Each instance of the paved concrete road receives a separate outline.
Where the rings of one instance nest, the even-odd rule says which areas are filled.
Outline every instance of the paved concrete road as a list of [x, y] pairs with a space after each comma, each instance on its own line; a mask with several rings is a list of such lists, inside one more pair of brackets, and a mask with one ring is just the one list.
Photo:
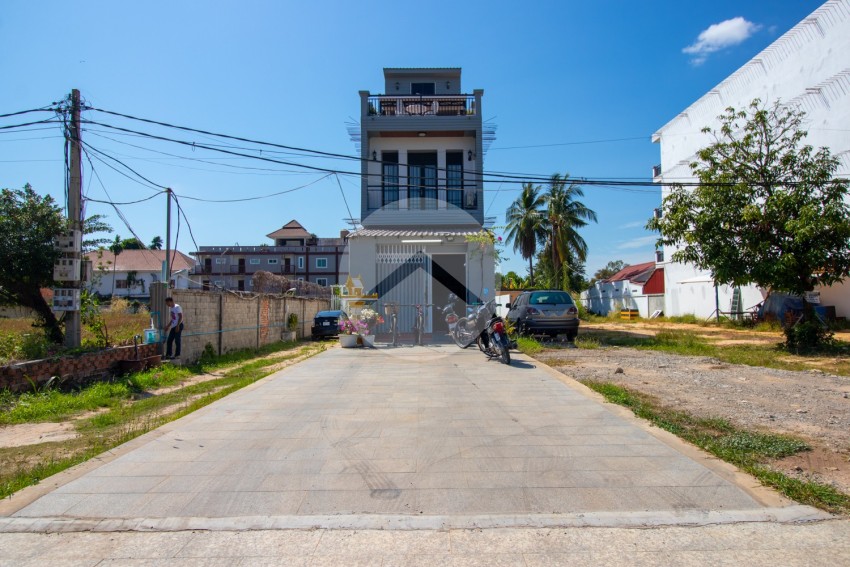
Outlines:
[[[0, 504], [0, 544], [15, 532], [158, 530], [216, 530], [238, 540], [240, 530], [284, 530], [285, 537], [313, 539], [302, 528], [331, 528], [336, 538], [352, 529], [415, 529], [422, 537], [439, 529], [502, 528], [489, 533], [537, 533], [519, 527], [631, 526], [823, 519], [825, 515], [808, 507], [793, 505], [727, 466], [634, 419], [626, 410], [603, 403], [581, 386], [521, 356], [509, 367], [485, 360], [479, 352], [449, 346], [364, 350], [334, 349], [278, 373], [197, 412], [134, 441], [101, 460], [56, 477]], [[373, 549], [381, 558], [393, 554], [391, 549]], [[184, 534], [180, 548], [194, 545]], [[14, 537], [45, 537], [31, 533]]]

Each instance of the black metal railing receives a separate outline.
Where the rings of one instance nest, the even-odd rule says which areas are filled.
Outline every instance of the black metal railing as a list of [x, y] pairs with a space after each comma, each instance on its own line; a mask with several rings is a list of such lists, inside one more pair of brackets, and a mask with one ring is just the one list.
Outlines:
[[420, 95], [390, 96], [378, 95], [368, 97], [368, 116], [469, 116], [477, 114], [474, 95]]
[[478, 190], [476, 186], [470, 185], [460, 187], [432, 186], [419, 186], [397, 185], [387, 186], [379, 185], [375, 186], [369, 185], [367, 189], [367, 210], [387, 209], [392, 210], [433, 210], [449, 208], [455, 208], [473, 210], [478, 208]]

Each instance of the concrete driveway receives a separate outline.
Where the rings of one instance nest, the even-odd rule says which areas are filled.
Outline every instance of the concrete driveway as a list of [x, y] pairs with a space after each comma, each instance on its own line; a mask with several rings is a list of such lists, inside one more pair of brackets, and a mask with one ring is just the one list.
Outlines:
[[368, 527], [397, 525], [435, 527], [589, 524], [617, 525], [673, 523], [817, 516], [813, 509], [794, 506], [718, 461], [709, 459], [662, 432], [646, 426], [621, 409], [604, 403], [582, 386], [520, 355], [510, 367], [486, 359], [476, 351], [444, 345], [418, 348], [334, 349], [283, 371], [139, 439], [55, 489], [49, 481], [35, 491], [52, 490], [27, 504], [27, 495], [10, 500], [17, 503], [13, 518], [124, 520], [126, 526], [143, 519], [150, 525], [203, 527], [215, 518], [237, 527], [335, 526]]
[[480, 565], [748, 565], [752, 566], [850, 564], [850, 521], [825, 521], [827, 514], [783, 500], [748, 477], [645, 424], [558, 373], [519, 355], [512, 367], [485, 361], [480, 352], [448, 346], [365, 350], [334, 349], [285, 370], [81, 466], [25, 490], [0, 503], [0, 566], [55, 565], [105, 566], [174, 565]]

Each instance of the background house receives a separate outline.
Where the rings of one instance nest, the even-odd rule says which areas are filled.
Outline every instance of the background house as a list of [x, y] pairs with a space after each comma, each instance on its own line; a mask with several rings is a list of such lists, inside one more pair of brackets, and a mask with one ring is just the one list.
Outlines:
[[[111, 251], [103, 249], [87, 253], [85, 258], [92, 262], [93, 270], [93, 280], [90, 288], [99, 295], [105, 297], [115, 296], [142, 299], [148, 299], [150, 295], [149, 287], [151, 283], [161, 281], [166, 254], [166, 250], [124, 250], [116, 257]], [[178, 251], [172, 251], [171, 280], [171, 288], [187, 289], [189, 285], [189, 273], [196, 263], [190, 256]]]
[[598, 315], [605, 316], [612, 312], [618, 312], [622, 309], [637, 309], [641, 317], [647, 318], [656, 311], [664, 309], [664, 297], [665, 291], [664, 268], [657, 267], [655, 262], [648, 262], [626, 267], [605, 280], [599, 280], [581, 294], [581, 300], [586, 309]]
[[194, 254], [197, 259], [197, 264], [192, 271], [193, 287], [205, 289], [227, 289], [245, 291], [252, 291], [252, 277], [255, 272], [266, 271], [292, 279], [312, 282], [324, 286], [335, 285], [343, 282], [347, 273], [347, 259], [345, 248], [348, 231], [342, 231], [338, 238], [319, 238], [309, 232], [296, 220], [292, 220], [266, 236], [273, 241], [273, 245], [243, 246], [201, 246]]
[[[494, 257], [469, 240], [477, 238], [484, 224], [484, 192], [480, 173], [483, 169], [483, 153], [494, 135], [482, 121], [482, 89], [463, 94], [460, 68], [384, 68], [384, 95], [360, 90], [360, 129], [351, 132], [362, 158], [361, 217], [362, 228], [349, 235], [352, 274], [361, 275], [366, 289], [379, 295], [381, 302], [394, 302], [407, 306], [418, 304], [444, 305], [450, 292], [469, 302], [493, 299], [494, 293]], [[425, 319], [426, 332], [443, 332], [443, 320], [428, 308]], [[400, 309], [399, 329], [406, 331], [412, 327], [414, 311], [410, 306]]]
[[[777, 101], [798, 107], [806, 112], [808, 136], [804, 143], [817, 147], [826, 146], [842, 161], [838, 173], [842, 177], [850, 176], [850, 89], [850, 1], [836, 0], [827, 2], [657, 131], [652, 140], [660, 145], [661, 163], [653, 169], [654, 180], [694, 181], [689, 165], [696, 157], [696, 151], [713, 143], [710, 136], [699, 131], [704, 127], [718, 128], [717, 116], [727, 107], [746, 108], [755, 97], [767, 105]], [[670, 262], [675, 247], [666, 247], [659, 255], [659, 266], [665, 267], [665, 314], [672, 316], [687, 314], [707, 317], [715, 311], [715, 289], [710, 275], [689, 265]], [[720, 311], [734, 311], [733, 305], [746, 310], [761, 302], [766, 292], [753, 286], [737, 289], [720, 285], [718, 291]], [[822, 305], [835, 305], [838, 316], [850, 316], [850, 284], [845, 282], [820, 290]], [[662, 198], [670, 192], [665, 186]]]

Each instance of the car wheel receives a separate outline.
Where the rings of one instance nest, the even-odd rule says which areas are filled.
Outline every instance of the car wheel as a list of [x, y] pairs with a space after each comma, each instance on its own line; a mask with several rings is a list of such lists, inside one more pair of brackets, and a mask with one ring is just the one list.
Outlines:
[[574, 342], [577, 336], [577, 331], [569, 331], [566, 333], [566, 337], [569, 342]]

